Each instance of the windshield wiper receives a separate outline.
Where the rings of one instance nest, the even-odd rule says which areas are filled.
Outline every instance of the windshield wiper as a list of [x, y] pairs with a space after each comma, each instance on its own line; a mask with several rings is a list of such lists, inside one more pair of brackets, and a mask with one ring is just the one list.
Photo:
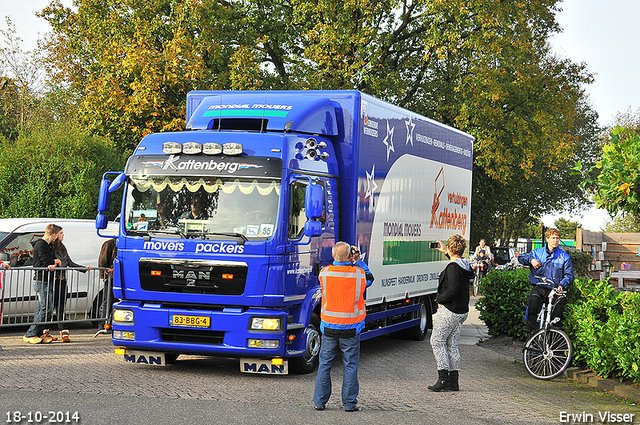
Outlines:
[[245, 245], [243, 244], [249, 240], [247, 238], [244, 234], [240, 233], [213, 233], [209, 232], [208, 235], [214, 235], [227, 236], [237, 238], [241, 240], [238, 243], [238, 245]]

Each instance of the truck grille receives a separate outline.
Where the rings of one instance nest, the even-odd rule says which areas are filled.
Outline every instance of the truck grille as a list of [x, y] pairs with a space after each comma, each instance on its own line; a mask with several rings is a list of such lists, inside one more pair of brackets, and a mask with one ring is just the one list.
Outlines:
[[187, 329], [162, 329], [162, 340], [166, 342], [176, 342], [198, 344], [218, 345], [222, 345], [224, 338], [224, 332], [218, 331]]
[[146, 291], [201, 294], [236, 295], [243, 295], [245, 287], [248, 267], [245, 262], [221, 262], [198, 260], [187, 260], [142, 258], [139, 263], [141, 288]]

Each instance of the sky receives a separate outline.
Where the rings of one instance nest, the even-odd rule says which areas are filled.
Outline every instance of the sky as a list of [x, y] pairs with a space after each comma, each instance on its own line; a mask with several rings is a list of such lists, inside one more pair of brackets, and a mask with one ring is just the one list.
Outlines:
[[[603, 126], [614, 124], [616, 114], [629, 111], [636, 113], [640, 113], [640, 28], [637, 22], [640, 13], [640, 0], [564, 0], [558, 5], [562, 10], [557, 16], [557, 20], [562, 28], [562, 33], [555, 35], [551, 42], [556, 53], [577, 63], [583, 62], [587, 63], [587, 70], [595, 75], [595, 82], [584, 87], [592, 105], [599, 115], [599, 123]], [[29, 50], [35, 48], [38, 37], [51, 29], [43, 19], [35, 17], [35, 12], [42, 10], [51, 0], [0, 0], [0, 29], [6, 29], [5, 16], [9, 16], [16, 27], [18, 34], [24, 41], [23, 50]], [[585, 229], [598, 232], [610, 218], [605, 211], [591, 208], [581, 214], [573, 215], [567, 213], [542, 216], [545, 226], [553, 226], [553, 222], [560, 216], [570, 220], [580, 222]], [[63, 5], [71, 5], [71, 0], [62, 0]]]

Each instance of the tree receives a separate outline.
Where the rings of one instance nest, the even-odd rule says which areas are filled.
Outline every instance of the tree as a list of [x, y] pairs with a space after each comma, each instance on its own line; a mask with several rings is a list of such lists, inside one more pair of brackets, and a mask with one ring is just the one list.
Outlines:
[[79, 100], [77, 111], [80, 122], [90, 130], [105, 136], [122, 149], [131, 151], [143, 136], [152, 132], [184, 129], [184, 100], [188, 91], [199, 88], [226, 88], [229, 82], [228, 67], [237, 31], [230, 26], [238, 17], [228, 3], [211, 0], [195, 1], [147, 0], [83, 0], [74, 2], [77, 10], [65, 7], [56, 0], [40, 14], [53, 26], [54, 32], [47, 43], [51, 76], [57, 84], [69, 84]]
[[575, 221], [570, 221], [566, 219], [561, 217], [554, 222], [554, 226], [558, 229], [563, 239], [576, 239], [577, 228], [581, 228], [583, 226], [579, 222]]
[[0, 30], [0, 134], [15, 141], [20, 129], [34, 112], [34, 106], [42, 94], [44, 72], [42, 72], [40, 51], [22, 51], [22, 39], [16, 35], [16, 29], [11, 20], [6, 18], [7, 30]]
[[15, 142], [0, 138], [0, 217], [51, 217], [74, 218], [94, 218], [96, 211], [96, 199], [102, 174], [110, 169], [122, 169], [125, 159], [120, 151], [103, 137], [92, 136], [72, 123], [66, 122], [52, 125], [48, 123], [32, 130], [29, 134], [21, 134]]
[[605, 224], [602, 230], [608, 233], [640, 233], [640, 223], [636, 217], [631, 214], [627, 213], [628, 214], [620, 214], [616, 215], [613, 219]]
[[[299, 0], [180, 1], [166, 0], [75, 0], [75, 11], [55, 2], [42, 13], [55, 30], [49, 44], [51, 67], [59, 82], [67, 81], [80, 97], [78, 115], [89, 130], [106, 136], [120, 147], [130, 150], [145, 133], [183, 128], [184, 97], [190, 89], [358, 89], [463, 130], [475, 135], [472, 213], [472, 238], [510, 240], [544, 213], [574, 207], [585, 201], [578, 177], [569, 172], [578, 159], [590, 167], [597, 150], [597, 116], [587, 102], [582, 86], [593, 81], [585, 66], [552, 56], [546, 40], [559, 29], [554, 17], [558, 0], [535, 0], [491, 2], [459, 0], [430, 1], [410, 0], [365, 1]], [[478, 222], [488, 227], [480, 230]]]

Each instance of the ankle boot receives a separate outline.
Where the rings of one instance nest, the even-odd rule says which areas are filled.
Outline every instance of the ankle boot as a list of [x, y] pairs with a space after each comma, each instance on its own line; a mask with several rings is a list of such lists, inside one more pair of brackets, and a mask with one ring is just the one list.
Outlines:
[[450, 389], [452, 391], [459, 391], [459, 385], [458, 383], [459, 373], [458, 369], [453, 371], [449, 371], [449, 375]]
[[449, 371], [447, 370], [438, 370], [438, 381], [432, 386], [428, 386], [428, 389], [435, 392], [447, 391], [450, 390]]

